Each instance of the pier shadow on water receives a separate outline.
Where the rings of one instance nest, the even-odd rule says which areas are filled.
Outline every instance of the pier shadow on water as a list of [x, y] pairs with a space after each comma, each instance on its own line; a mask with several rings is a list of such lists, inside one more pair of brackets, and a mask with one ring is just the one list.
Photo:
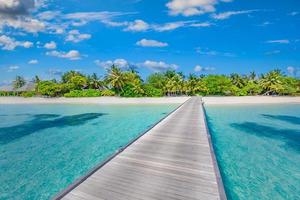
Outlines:
[[259, 137], [265, 137], [278, 140], [285, 142], [285, 147], [286, 147], [295, 151], [300, 152], [300, 130], [292, 129], [280, 129], [252, 122], [246, 122], [242, 123], [232, 123], [230, 126], [239, 130], [245, 133], [255, 135]]
[[96, 119], [107, 114], [103, 113], [84, 113], [86, 114], [81, 114], [68, 116], [64, 116], [53, 114], [45, 114], [29, 115], [31, 114], [27, 114], [34, 118], [33, 119], [25, 122], [22, 124], [9, 127], [6, 127], [0, 128], [0, 144], [5, 144], [23, 137], [45, 129], [52, 128], [62, 128], [70, 126], [77, 126], [82, 125], [86, 123], [91, 120]]
[[292, 124], [299, 125], [300, 125], [300, 117], [291, 116], [285, 115], [273, 115], [263, 114], [262, 116], [266, 117], [266, 118], [278, 120], [287, 122]]

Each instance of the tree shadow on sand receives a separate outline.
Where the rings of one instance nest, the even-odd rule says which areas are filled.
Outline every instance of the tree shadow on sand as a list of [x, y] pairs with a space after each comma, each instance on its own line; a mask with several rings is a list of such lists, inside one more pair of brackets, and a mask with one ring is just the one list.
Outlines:
[[262, 116], [266, 117], [266, 118], [278, 120], [284, 121], [292, 124], [299, 125], [300, 125], [300, 117], [291, 116], [285, 115], [273, 115], [263, 114]]
[[248, 134], [257, 135], [255, 136], [261, 137], [265, 137], [282, 141], [286, 142], [285, 143], [285, 147], [289, 148], [298, 152], [300, 152], [300, 130], [290, 129], [278, 129], [273, 127], [257, 124], [259, 123], [250, 122], [246, 122], [244, 123], [233, 123], [232, 122], [231, 127], [238, 129]]
[[107, 114], [103, 113], [84, 113], [86, 114], [81, 114], [68, 116], [64, 116], [53, 114], [44, 114], [30, 115], [34, 118], [33, 119], [16, 126], [6, 127], [0, 128], [0, 144], [5, 144], [17, 139], [19, 139], [23, 137], [48, 128], [61, 128], [69, 126], [77, 126], [82, 125], [86, 123], [91, 120], [95, 119]]

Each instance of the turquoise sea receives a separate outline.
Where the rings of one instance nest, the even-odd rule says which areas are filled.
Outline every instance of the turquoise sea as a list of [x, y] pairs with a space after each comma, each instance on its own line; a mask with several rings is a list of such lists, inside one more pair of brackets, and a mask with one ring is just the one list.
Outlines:
[[178, 105], [74, 105], [0, 105], [0, 199], [15, 199], [19, 200], [32, 199], [48, 199], [61, 190], [65, 188], [77, 178], [85, 174], [93, 167], [104, 160], [130, 141], [135, 138], [145, 130], [175, 109]]
[[243, 105], [227, 106], [206, 105], [205, 108], [213, 143], [228, 199], [237, 200], [239, 199], [244, 200], [300, 200], [300, 104], [295, 105]]

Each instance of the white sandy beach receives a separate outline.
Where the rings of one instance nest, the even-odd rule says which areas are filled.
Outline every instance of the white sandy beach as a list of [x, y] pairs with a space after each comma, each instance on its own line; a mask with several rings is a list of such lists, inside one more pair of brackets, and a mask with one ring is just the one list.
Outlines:
[[[62, 104], [66, 103], [77, 104], [178, 104], [183, 103], [191, 97], [172, 97], [150, 98], [131, 98], [109, 97], [82, 98], [48, 98], [34, 97], [30, 98], [16, 97], [0, 97], [0, 104]], [[300, 103], [300, 97], [284, 97], [262, 96], [248, 96], [244, 97], [202, 97], [204, 104], [220, 104], [218, 105], [227, 104], [259, 104], [294, 103]]]
[[202, 99], [204, 103], [205, 104], [209, 105], [210, 104], [216, 105], [233, 104], [272, 104], [281, 103], [279, 104], [285, 103], [289, 104], [298, 103], [300, 104], [300, 97], [293, 97], [273, 96], [246, 96], [244, 97], [203, 97]]
[[105, 97], [83, 98], [48, 98], [34, 97], [30, 98], [16, 97], [0, 97], [0, 104], [62, 104], [66, 103], [75, 104], [179, 104], [183, 103], [191, 97], [171, 97], [151, 98], [131, 98], [109, 97]]

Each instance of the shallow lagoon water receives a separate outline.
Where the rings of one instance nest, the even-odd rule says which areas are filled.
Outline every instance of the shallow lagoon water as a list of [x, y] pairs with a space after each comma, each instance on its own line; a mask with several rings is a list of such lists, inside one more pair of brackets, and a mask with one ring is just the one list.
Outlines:
[[85, 174], [93, 167], [104, 160], [130, 141], [135, 138], [145, 130], [175, 109], [179, 105], [91, 105], [71, 105], [67, 104], [55, 105], [0, 105], [0, 199], [49, 199], [58, 192], [65, 188], [77, 178]]
[[255, 199], [265, 200], [274, 199], [293, 200], [300, 199], [300, 104], [286, 105], [277, 105], [206, 105], [205, 108], [213, 143], [225, 188], [228, 199], [246, 199]]

